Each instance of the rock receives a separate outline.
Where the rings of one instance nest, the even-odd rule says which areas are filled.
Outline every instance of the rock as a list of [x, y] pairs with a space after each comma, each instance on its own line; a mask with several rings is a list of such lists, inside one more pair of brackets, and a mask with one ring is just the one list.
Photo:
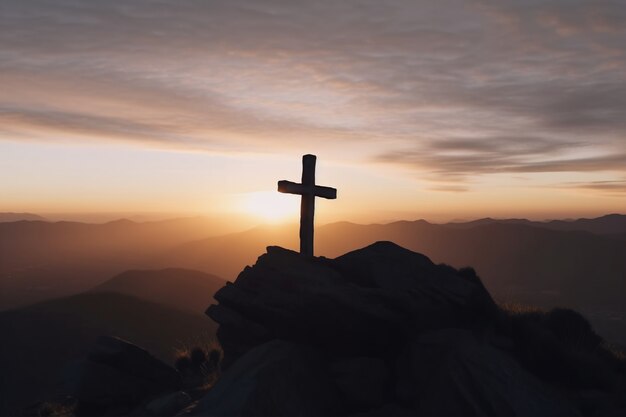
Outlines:
[[556, 309], [546, 313], [537, 313], [529, 315], [514, 315], [511, 319], [511, 336], [515, 344], [516, 355], [525, 368], [542, 379], [565, 387], [573, 391], [592, 390], [612, 391], [624, 372], [624, 362], [618, 359], [600, 344], [601, 340], [592, 330], [584, 318], [571, 310]]
[[[220, 289], [215, 295], [220, 305], [210, 307], [207, 314], [221, 325], [218, 336], [224, 348], [226, 368], [238, 357], [252, 347], [273, 338], [281, 338], [318, 347], [327, 352], [357, 356], [373, 356], [392, 348], [413, 333], [448, 327], [471, 327], [480, 322], [482, 326], [497, 308], [482, 286], [447, 266], [435, 265], [422, 255], [416, 254], [386, 241], [372, 245], [334, 260], [302, 257], [298, 253], [276, 247], [269, 247], [267, 254], [261, 256], [253, 267], [244, 269], [235, 282]], [[240, 329], [254, 329], [252, 337]], [[371, 338], [372, 330], [378, 334], [376, 338]]]
[[152, 416], [172, 416], [192, 403], [192, 398], [186, 393], [182, 391], [178, 391], [158, 398], [152, 401], [145, 406], [145, 409], [148, 414]]
[[335, 259], [333, 263], [342, 274], [345, 279], [360, 286], [376, 288], [399, 289], [405, 289], [418, 288], [426, 283], [439, 284], [439, 280], [454, 279], [455, 271], [450, 268], [440, 268], [431, 261], [428, 257], [401, 247], [391, 242], [383, 242], [375, 243], [363, 249], [350, 252]]
[[[222, 363], [223, 368], [227, 368], [230, 364], [233, 358], [239, 357], [254, 347], [270, 340], [270, 335], [268, 330], [260, 324], [246, 318], [235, 310], [223, 305], [218, 306], [212, 305], [206, 310], [206, 314], [215, 321], [221, 324], [218, 329], [216, 334], [225, 353]], [[230, 282], [226, 285], [232, 285]]]
[[538, 415], [545, 416], [572, 416], [579, 415], [578, 409], [568, 403], [566, 397], [525, 370], [509, 355], [487, 344], [479, 342], [470, 331], [461, 329], [446, 329], [421, 335], [408, 346], [408, 355], [400, 359], [398, 372], [403, 374], [402, 382], [398, 385], [398, 395], [406, 404], [410, 404], [416, 412], [422, 415], [452, 416], [493, 415], [520, 416]]
[[331, 372], [337, 386], [343, 395], [343, 399], [351, 409], [360, 410], [367, 410], [383, 406], [385, 399], [385, 393], [390, 376], [390, 372], [383, 360], [378, 358], [362, 357], [357, 358], [350, 358], [337, 361], [331, 365]]
[[612, 404], [611, 401], [610, 394], [606, 392], [597, 390], [583, 390], [578, 393], [578, 400], [579, 406], [585, 415], [606, 415], [608, 410]]
[[189, 414], [193, 416], [233, 416], [254, 415], [263, 416], [280, 415], [284, 416], [291, 415], [307, 416], [336, 415], [340, 408], [339, 393], [326, 369], [322, 355], [310, 347], [280, 340], [275, 340], [259, 346], [249, 351], [224, 372], [214, 387], [200, 400], [195, 408]]
[[396, 403], [387, 403], [380, 407], [369, 410], [364, 412], [360, 412], [355, 414], [350, 414], [351, 416], [356, 417], [391, 417], [389, 416], [398, 417], [412, 417], [416, 415], [412, 410], [402, 406]]
[[63, 380], [64, 389], [67, 393], [77, 399], [83, 408], [109, 408], [115, 406], [132, 406], [151, 396], [170, 391], [175, 391], [180, 388], [181, 380], [178, 372], [137, 346], [120, 339], [108, 336], [99, 338], [97, 343], [85, 358], [70, 363], [64, 371]]
[[603, 342], [602, 338], [594, 332], [589, 322], [579, 313], [571, 309], [555, 308], [550, 311], [546, 317], [546, 324], [557, 338], [561, 344], [571, 346], [572, 349], [587, 352], [596, 350]]

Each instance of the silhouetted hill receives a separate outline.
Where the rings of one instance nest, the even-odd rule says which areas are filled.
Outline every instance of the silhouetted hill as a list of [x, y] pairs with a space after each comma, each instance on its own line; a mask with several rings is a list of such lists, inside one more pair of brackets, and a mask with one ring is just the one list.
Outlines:
[[189, 241], [236, 230], [241, 226], [223, 221], [205, 218], [184, 218], [164, 221], [139, 223], [128, 220], [122, 220], [101, 224], [92, 224], [73, 222], [22, 221], [9, 223], [0, 223], [0, 286], [3, 290], [0, 294], [0, 310], [52, 298], [74, 294], [84, 291], [125, 270], [152, 267], [151, 260], [155, 254]]
[[489, 217], [465, 222], [456, 221], [445, 224], [450, 227], [465, 228], [470, 228], [487, 225], [495, 223], [508, 224], [520, 224], [531, 225], [535, 223], [540, 224], [544, 224], [537, 222], [533, 222], [527, 219], [494, 219]]
[[573, 220], [554, 220], [542, 222], [538, 221], [531, 221], [527, 219], [497, 219], [487, 218], [466, 222], [456, 222], [450, 223], [447, 225], [461, 228], [471, 228], [495, 223], [504, 224], [518, 224], [527, 225], [554, 230], [565, 231], [585, 231], [591, 233], [605, 235], [613, 235], [626, 234], [626, 215], [618, 214], [611, 214], [590, 219], [584, 218]]
[[221, 278], [203, 272], [185, 269], [170, 268], [161, 270], [133, 270], [124, 272], [90, 290], [89, 293], [100, 293], [104, 292], [117, 293], [133, 296], [179, 309], [199, 313], [203, 313], [208, 305], [213, 301], [212, 295], [225, 284], [225, 280]]
[[599, 234], [613, 234], [626, 233], [626, 215], [618, 214], [610, 214], [598, 218], [588, 219], [584, 218], [571, 221], [555, 220], [546, 223], [545, 226], [554, 230], [573, 230], [586, 231]]
[[0, 212], [0, 223], [5, 222], [28, 221], [47, 221], [44, 217], [34, 214], [30, 213], [24, 213], [4, 212]]
[[158, 357], [171, 363], [174, 350], [184, 344], [206, 339], [214, 334], [216, 324], [201, 314], [192, 314], [130, 296], [113, 293], [89, 293], [44, 302], [21, 309], [0, 312], [0, 333], [2, 337], [2, 353], [0, 357], [1, 385], [0, 415], [13, 415], [17, 406], [23, 407], [41, 399], [54, 391], [54, 384], [58, 374], [67, 361], [80, 355], [102, 335], [114, 335], [138, 344], [149, 350]]

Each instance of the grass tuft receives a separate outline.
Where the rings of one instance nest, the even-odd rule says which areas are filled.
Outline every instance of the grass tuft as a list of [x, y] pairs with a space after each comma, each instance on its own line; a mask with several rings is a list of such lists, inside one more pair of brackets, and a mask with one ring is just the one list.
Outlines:
[[209, 342], [192, 345], [184, 346], [176, 350], [174, 364], [175, 367], [180, 373], [183, 378], [184, 387], [191, 388], [205, 387], [213, 385], [219, 376], [220, 372], [220, 366], [223, 355], [223, 351], [217, 340], [210, 340]]

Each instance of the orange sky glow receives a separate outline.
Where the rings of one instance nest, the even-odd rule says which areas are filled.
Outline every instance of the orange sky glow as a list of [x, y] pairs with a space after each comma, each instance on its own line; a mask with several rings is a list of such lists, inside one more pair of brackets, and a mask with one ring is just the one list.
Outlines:
[[300, 181], [302, 154], [317, 154], [317, 183], [338, 188], [338, 200], [318, 200], [317, 222], [347, 220], [361, 223], [423, 218], [437, 222], [485, 217], [569, 218], [626, 212], [626, 25], [626, 11], [615, 2], [519, 1], [404, 1], [286, 2], [228, 1], [99, 2], [5, 0], [0, 22], [0, 212], [33, 212], [54, 218], [101, 219], [138, 215], [149, 217], [238, 214], [266, 222], [293, 221], [298, 217], [299, 198], [275, 192], [278, 179]]

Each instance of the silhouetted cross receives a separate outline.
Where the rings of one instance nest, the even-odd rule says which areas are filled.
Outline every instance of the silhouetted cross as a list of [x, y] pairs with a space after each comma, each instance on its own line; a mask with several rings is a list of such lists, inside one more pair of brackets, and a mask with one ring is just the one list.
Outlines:
[[285, 193], [298, 194], [302, 195], [301, 200], [300, 241], [300, 254], [313, 257], [314, 218], [315, 197], [322, 197], [328, 199], [336, 199], [337, 191], [335, 188], [315, 185], [315, 172], [316, 156], [308, 154], [303, 156], [302, 161], [303, 167], [301, 184], [283, 180], [278, 181], [278, 191]]

